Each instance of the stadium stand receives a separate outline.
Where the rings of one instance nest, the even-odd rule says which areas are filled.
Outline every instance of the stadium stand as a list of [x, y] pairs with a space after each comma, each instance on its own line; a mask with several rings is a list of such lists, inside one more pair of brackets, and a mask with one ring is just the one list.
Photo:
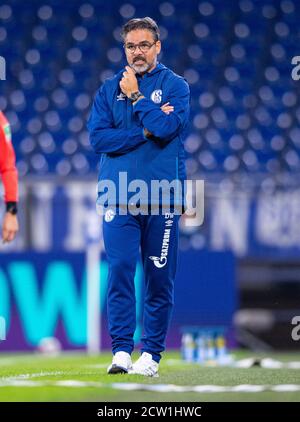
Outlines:
[[155, 10], [140, 0], [132, 0], [120, 6], [120, 1], [105, 2], [97, 0], [64, 2], [50, 0], [37, 6], [34, 1], [13, 0], [0, 5], [0, 50], [7, 63], [7, 82], [0, 87], [0, 107], [11, 121], [19, 171], [21, 176], [50, 174], [82, 176], [97, 170], [97, 160], [90, 148], [85, 124], [94, 94], [103, 80], [109, 77], [125, 63], [119, 31], [123, 23], [132, 17], [150, 15], [160, 23], [163, 51], [160, 60], [186, 78], [190, 84], [192, 93], [191, 130], [186, 142], [188, 176], [194, 178], [204, 175], [213, 179], [216, 175], [238, 177], [242, 173], [252, 178], [254, 174], [268, 177], [284, 173], [288, 179], [300, 170], [300, 109], [297, 83], [291, 78], [291, 58], [297, 50], [299, 36], [300, 4], [294, 0], [271, 1], [243, 0], [238, 2], [211, 0], [207, 1], [181, 0], [160, 3]]

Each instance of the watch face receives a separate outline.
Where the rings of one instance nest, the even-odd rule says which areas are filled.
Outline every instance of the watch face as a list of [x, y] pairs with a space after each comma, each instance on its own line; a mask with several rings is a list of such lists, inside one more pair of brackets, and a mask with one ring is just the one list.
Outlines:
[[142, 94], [139, 92], [134, 92], [136, 93], [132, 93], [130, 97], [130, 98], [132, 101], [136, 101]]

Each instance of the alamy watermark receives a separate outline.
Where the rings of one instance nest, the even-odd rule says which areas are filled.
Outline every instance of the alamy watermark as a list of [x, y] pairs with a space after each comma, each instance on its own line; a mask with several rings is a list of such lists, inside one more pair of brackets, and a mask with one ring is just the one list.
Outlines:
[[6, 61], [4, 57], [2, 56], [0, 56], [0, 80], [6, 80]]
[[2, 341], [6, 340], [6, 322], [4, 317], [0, 316], [0, 341]]
[[118, 210], [118, 215], [125, 215], [129, 214], [134, 215], [158, 215], [168, 213], [172, 213], [176, 215], [185, 214], [185, 226], [201, 226], [204, 220], [204, 180], [183, 180], [175, 179], [171, 181], [165, 179], [161, 180], [152, 180], [148, 183], [140, 179], [131, 180], [128, 184], [128, 177], [127, 172], [119, 172], [117, 183], [109, 179], [103, 179], [98, 182], [98, 188], [97, 211], [99, 215], [105, 215], [105, 219], [112, 219]]
[[299, 341], [300, 339], [300, 316], [294, 316], [292, 319], [291, 324], [296, 326], [292, 329], [291, 335], [293, 340], [295, 341]]
[[294, 56], [292, 59], [291, 63], [296, 66], [292, 69], [292, 71], [291, 75], [293, 80], [297, 81], [300, 80], [300, 56]]

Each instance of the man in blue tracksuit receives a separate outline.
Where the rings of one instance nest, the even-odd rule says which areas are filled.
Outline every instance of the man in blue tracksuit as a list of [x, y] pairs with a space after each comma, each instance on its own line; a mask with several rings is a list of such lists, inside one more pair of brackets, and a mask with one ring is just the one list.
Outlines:
[[[139, 204], [144, 211], [139, 213], [130, 213], [133, 198], [128, 192], [118, 195], [115, 201], [116, 208], [109, 207], [106, 211], [103, 226], [104, 242], [109, 265], [108, 296], [108, 309], [109, 329], [112, 340], [113, 359], [107, 373], [130, 373], [152, 376], [158, 376], [158, 366], [164, 346], [173, 303], [173, 289], [177, 259], [178, 227], [179, 214], [178, 205], [181, 211], [184, 205], [184, 190], [173, 190], [169, 196], [152, 195], [151, 188], [153, 182], [162, 180], [181, 185], [185, 178], [184, 153], [183, 143], [189, 116], [190, 98], [189, 87], [185, 80], [157, 61], [161, 46], [157, 24], [150, 17], [138, 19], [132, 19], [124, 25], [122, 33], [128, 65], [114, 77], [103, 84], [96, 95], [88, 123], [91, 144], [97, 154], [101, 154], [99, 182], [110, 180], [119, 189], [125, 178], [127, 186], [141, 181], [150, 189], [139, 194]], [[132, 365], [131, 357], [136, 320], [135, 305], [134, 276], [140, 248], [145, 278], [144, 329], [142, 353], [139, 359]], [[167, 212], [162, 211], [162, 207], [168, 200], [173, 208]], [[160, 212], [151, 212], [153, 205], [157, 205]], [[128, 207], [129, 212], [124, 213], [124, 206]]]

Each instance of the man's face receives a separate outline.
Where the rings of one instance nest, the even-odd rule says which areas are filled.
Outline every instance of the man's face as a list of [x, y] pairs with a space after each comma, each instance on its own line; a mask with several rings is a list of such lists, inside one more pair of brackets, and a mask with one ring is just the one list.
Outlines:
[[[137, 29], [129, 32], [124, 40], [126, 57], [129, 65], [135, 72], [139, 74], [143, 74], [150, 71], [155, 68], [157, 61], [157, 56], [161, 49], [161, 45], [160, 41], [155, 42], [152, 32], [148, 30], [141, 29]], [[134, 50], [134, 46], [138, 45], [142, 46], [140, 48], [136, 47]], [[133, 48], [134, 52], [130, 50], [130, 47]]]

